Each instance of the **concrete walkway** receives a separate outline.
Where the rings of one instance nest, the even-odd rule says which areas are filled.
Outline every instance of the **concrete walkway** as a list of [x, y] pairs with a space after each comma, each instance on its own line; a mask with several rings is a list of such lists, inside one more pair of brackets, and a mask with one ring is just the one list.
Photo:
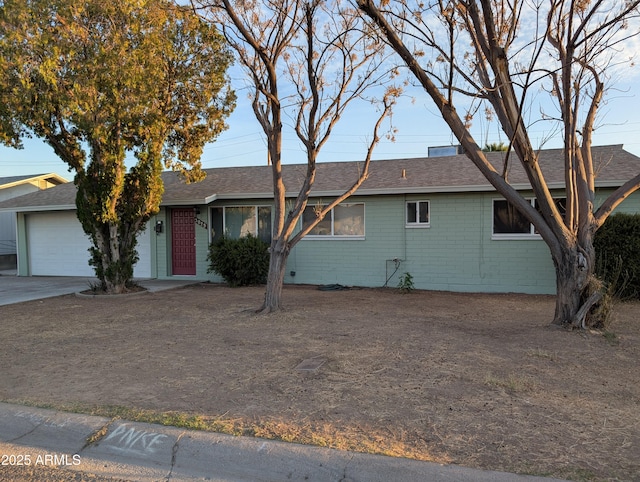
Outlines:
[[[185, 481], [198, 480], [221, 481], [299, 481], [383, 482], [396, 481], [467, 482], [529, 482], [558, 480], [545, 478], [471, 469], [450, 465], [443, 465], [406, 459], [356, 453], [247, 437], [237, 437], [215, 433], [192, 431], [177, 428], [96, 417], [0, 403], [0, 452], [9, 461], [28, 460], [32, 469], [40, 466], [59, 467], [78, 472], [135, 481]], [[4, 480], [3, 473], [4, 466], [0, 465], [0, 479]]]
[[[86, 291], [93, 285], [97, 283], [97, 279], [89, 277], [79, 277], [15, 276], [15, 271], [0, 271], [0, 306], [10, 304], [41, 299]], [[153, 292], [176, 288], [199, 282], [195, 280], [179, 279], [166, 280], [150, 279], [135, 280], [149, 291]]]

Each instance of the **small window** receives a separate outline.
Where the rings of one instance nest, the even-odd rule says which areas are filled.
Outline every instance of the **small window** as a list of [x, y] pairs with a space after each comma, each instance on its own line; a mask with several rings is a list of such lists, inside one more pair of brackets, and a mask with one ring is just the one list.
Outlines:
[[[362, 237], [365, 235], [364, 222], [364, 203], [351, 203], [349, 204], [341, 204], [335, 207], [309, 232], [308, 236], [328, 236], [344, 238], [353, 237]], [[312, 222], [316, 219], [318, 212], [327, 205], [308, 205], [305, 209], [302, 218], [303, 225]]]
[[430, 209], [429, 201], [410, 201], [406, 203], [406, 227], [428, 227], [430, 223], [429, 217], [430, 215]]

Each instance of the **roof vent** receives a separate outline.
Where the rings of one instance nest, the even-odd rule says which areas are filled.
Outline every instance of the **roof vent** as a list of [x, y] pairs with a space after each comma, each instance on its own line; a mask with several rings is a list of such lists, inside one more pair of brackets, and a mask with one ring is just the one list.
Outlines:
[[428, 147], [428, 157], [438, 157], [453, 156], [457, 155], [464, 154], [464, 148], [460, 145], [453, 145], [449, 146], [440, 146]]

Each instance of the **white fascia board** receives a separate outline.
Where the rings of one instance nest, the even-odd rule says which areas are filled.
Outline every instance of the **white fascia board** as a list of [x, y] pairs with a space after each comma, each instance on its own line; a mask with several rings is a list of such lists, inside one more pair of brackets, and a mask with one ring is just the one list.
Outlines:
[[36, 175], [30, 177], [26, 177], [17, 181], [0, 185], [0, 189], [6, 189], [41, 180], [52, 179], [56, 180], [60, 184], [64, 184], [70, 182], [70, 181], [55, 173]]
[[217, 194], [213, 194], [209, 196], [207, 196], [204, 200], [204, 204], [209, 204], [218, 199], [218, 195]]
[[[397, 195], [412, 194], [441, 194], [475, 192], [498, 192], [490, 183], [480, 185], [456, 185], [446, 186], [406, 187], [363, 189], [358, 190], [351, 196]], [[261, 199], [273, 199], [273, 193], [257, 192], [234, 192], [236, 193], [214, 194], [202, 199], [183, 200], [166, 203], [166, 205], [185, 205], [208, 204], [218, 200]], [[322, 191], [312, 191], [309, 197], [336, 197], [342, 195], [345, 191], [337, 190], [324, 190]], [[616, 188], [622, 185], [626, 181], [602, 181], [596, 183], [596, 188]], [[532, 186], [527, 183], [511, 184], [516, 191], [532, 191]], [[547, 185], [550, 190], [565, 189], [565, 182], [554, 182]], [[293, 191], [289, 191], [284, 196], [288, 198], [295, 198], [300, 193]]]
[[29, 212], [52, 211], [74, 211], [77, 209], [75, 204], [70, 205], [54, 205], [34, 206], [18, 207], [4, 208], [0, 208], [0, 212]]
[[[397, 188], [363, 189], [358, 190], [351, 196], [393, 195], [414, 194], [447, 194], [473, 192], [499, 192], [491, 185], [465, 185], [457, 186], [436, 186]], [[617, 181], [602, 181], [595, 184], [595, 188], [618, 188], [625, 182]], [[312, 191], [310, 197], [333, 196], [343, 195], [343, 191]], [[531, 185], [527, 183], [510, 184], [517, 191], [532, 191]], [[551, 190], [564, 190], [566, 187], [564, 182], [549, 183], [547, 187]], [[296, 196], [297, 194], [287, 193], [287, 196]]]
[[205, 199], [199, 198], [201, 199], [191, 199], [173, 200], [164, 202], [163, 200], [159, 206], [165, 207], [176, 206], [192, 206], [199, 205], [208, 204], [207, 199], [209, 198], [203, 198]]
[[[249, 193], [243, 192], [241, 193], [229, 193], [217, 195], [214, 200], [225, 200], [248, 199], [273, 199], [273, 193]], [[292, 197], [297, 196], [297, 194], [287, 193], [284, 195], [287, 197]]]
[[[351, 196], [360, 196], [383, 195], [393, 194], [432, 193], [466, 192], [481, 191], [496, 191], [492, 186], [488, 186], [432, 187], [391, 188], [369, 189], [359, 189]], [[273, 193], [246, 193], [228, 193], [216, 196], [216, 199], [225, 200], [248, 199], [273, 199]], [[344, 194], [344, 190], [325, 190], [321, 191], [312, 191], [309, 197], [336, 197]], [[290, 198], [297, 197], [299, 193], [294, 191], [289, 191], [285, 193], [285, 197]], [[526, 186], [529, 190], [531, 186]]]
[[[431, 186], [419, 187], [419, 186], [391, 188], [367, 189], [359, 189], [351, 196], [395, 195], [414, 194], [445, 194], [469, 192], [496, 192], [496, 189], [490, 185], [471, 185], [467, 186]], [[343, 194], [343, 191], [311, 191], [311, 197], [332, 196], [337, 196]], [[521, 185], [511, 185], [515, 190], [531, 190], [531, 186], [526, 183]]]
[[595, 181], [595, 187], [598, 188], [618, 188], [625, 184], [628, 180], [627, 178], [627, 180], [613, 181]]

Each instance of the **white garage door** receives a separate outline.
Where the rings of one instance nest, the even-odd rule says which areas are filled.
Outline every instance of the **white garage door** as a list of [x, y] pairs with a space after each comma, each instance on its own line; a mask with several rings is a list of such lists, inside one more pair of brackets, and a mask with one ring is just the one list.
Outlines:
[[[74, 211], [35, 213], [26, 215], [27, 239], [31, 275], [50, 276], [84, 276], [91, 277], [95, 276], [93, 269], [88, 265], [90, 241], [83, 231]], [[140, 260], [134, 270], [134, 276], [140, 278], [149, 278], [151, 274], [150, 253], [150, 236], [148, 228], [138, 239], [138, 251]]]

